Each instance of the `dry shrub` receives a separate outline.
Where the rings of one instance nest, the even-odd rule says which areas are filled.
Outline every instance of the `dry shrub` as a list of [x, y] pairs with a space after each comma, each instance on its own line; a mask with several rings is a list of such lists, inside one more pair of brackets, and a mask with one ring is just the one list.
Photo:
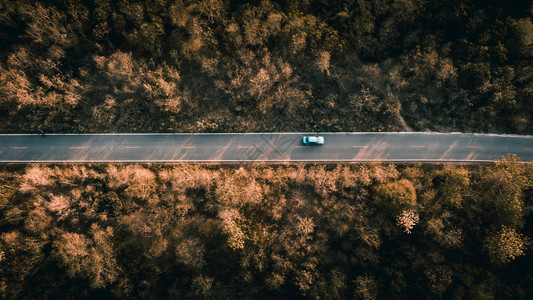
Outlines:
[[[308, 206], [310, 201], [307, 194], [301, 187], [299, 188], [295, 188], [291, 190], [289, 197], [291, 203], [291, 207], [295, 209], [303, 208]], [[285, 208], [283, 207], [279, 210], [284, 210]]]
[[434, 177], [433, 181], [438, 181], [439, 185], [437, 187], [439, 198], [443, 202], [448, 204], [453, 207], [460, 208], [462, 207], [463, 196], [470, 184], [469, 173], [467, 169], [448, 166], [446, 166], [441, 170], [433, 171]]
[[90, 240], [83, 235], [75, 233], [64, 233], [56, 243], [56, 254], [61, 261], [68, 267], [68, 271], [71, 276], [79, 275], [82, 271], [82, 268], [86, 268], [87, 264], [85, 261], [89, 254], [89, 248]]
[[315, 64], [319, 71], [324, 72], [329, 76], [330, 74], [329, 70], [330, 66], [330, 53], [326, 51], [320, 51], [317, 56], [316, 61], [315, 59]]
[[384, 165], [380, 164], [372, 164], [371, 167], [371, 178], [375, 181], [379, 183], [382, 183], [390, 181], [398, 178], [400, 174], [396, 169], [396, 168], [395, 164], [388, 164]]
[[0, 66], [0, 94], [6, 101], [9, 100], [14, 102], [18, 104], [19, 108], [23, 106], [30, 105], [38, 102], [34, 94], [30, 93], [32, 84], [25, 74], [19, 70], [15, 70], [11, 69], [7, 70]]
[[252, 179], [252, 180], [249, 184], [245, 186], [243, 193], [245, 198], [248, 203], [258, 204], [258, 203], [262, 202], [264, 193], [263, 186], [254, 179]]
[[397, 181], [377, 185], [374, 195], [374, 202], [377, 207], [388, 213], [395, 215], [399, 214], [404, 210], [413, 209], [417, 207], [417, 196], [416, 191], [412, 183], [406, 179], [402, 179]]
[[53, 182], [52, 176], [53, 174], [52, 170], [47, 167], [37, 166], [37, 165], [30, 166], [22, 177], [22, 182], [19, 190], [23, 193], [35, 192], [43, 188], [43, 187], [50, 186]]
[[230, 207], [241, 207], [248, 203], [259, 203], [262, 199], [262, 190], [260, 185], [253, 179], [230, 174], [220, 178], [216, 182], [216, 188], [214, 192], [215, 199], [223, 206]]
[[249, 6], [243, 13], [242, 21], [243, 20], [242, 28], [244, 39], [247, 45], [253, 45], [262, 46], [267, 42], [268, 38], [278, 33], [282, 19], [283, 21], [283, 15], [279, 14], [273, 5], [270, 1], [263, 1], [257, 6]]
[[301, 164], [295, 167], [293, 166], [289, 166], [285, 169], [286, 173], [287, 178], [295, 182], [296, 184], [301, 185], [305, 182], [307, 175], [307, 171], [304, 166], [304, 165]]
[[274, 221], [280, 221], [283, 216], [285, 212], [285, 208], [287, 204], [287, 200], [285, 196], [286, 195], [279, 195], [278, 197], [272, 198], [269, 197], [269, 201], [264, 201], [266, 202], [264, 212], [265, 210], [265, 217], [271, 218]]
[[244, 248], [245, 240], [246, 237], [241, 226], [242, 217], [237, 209], [233, 208], [224, 208], [219, 211], [218, 215], [221, 220], [222, 230], [227, 236], [227, 245], [230, 249], [235, 250], [239, 250]]
[[120, 270], [117, 264], [113, 251], [112, 236], [113, 238], [113, 231], [111, 227], [103, 229], [93, 223], [90, 232], [92, 239], [87, 238], [85, 235], [67, 232], [62, 234], [54, 243], [54, 255], [67, 269], [70, 276], [74, 277], [89, 278], [90, 284], [93, 288], [103, 288], [114, 282], [117, 278]]
[[142, 72], [146, 74], [145, 75], [143, 87], [146, 98], [156, 104], [164, 111], [174, 114], [181, 112], [183, 105], [188, 103], [189, 95], [181, 90], [179, 86], [181, 78], [178, 70], [171, 66], [164, 64], [151, 72], [145, 65], [143, 68], [147, 68]]
[[112, 165], [108, 167], [106, 171], [107, 175], [107, 181], [108, 187], [112, 189], [116, 189], [125, 185], [128, 181], [130, 177], [133, 173], [133, 169], [125, 167], [120, 167], [120, 170], [116, 165]]
[[411, 229], [418, 223], [419, 219], [418, 213], [416, 211], [412, 210], [404, 210], [401, 214], [396, 217], [397, 225], [403, 229], [407, 234], [411, 234]]
[[295, 224], [294, 229], [295, 233], [303, 240], [310, 238], [310, 236], [314, 231], [315, 228], [315, 224], [312, 217], [304, 217], [296, 216]]
[[107, 128], [111, 127], [116, 119], [118, 111], [118, 107], [117, 102], [112, 95], [106, 95], [103, 103], [99, 105], [94, 106], [92, 110], [92, 114], [93, 118], [97, 124], [103, 127]]
[[166, 178], [171, 181], [172, 190], [176, 192], [182, 192], [188, 189], [203, 189], [210, 190], [212, 186], [214, 181], [218, 178], [220, 172], [216, 171], [207, 170], [202, 167], [185, 165], [181, 165], [181, 166], [168, 170], [161, 172], [160, 175], [164, 178]]
[[139, 82], [130, 82], [137, 77], [133, 77], [137, 68], [134, 64], [131, 53], [126, 53], [118, 51], [109, 57], [99, 56], [94, 56], [93, 59], [99, 69], [103, 70], [108, 78], [113, 81], [110, 83], [128, 82], [128, 85], [135, 85]]
[[137, 198], [144, 200], [153, 200], [157, 202], [157, 199], [153, 197], [153, 195], [157, 186], [155, 173], [139, 165], [130, 165], [118, 167], [112, 164], [107, 170], [108, 186], [113, 189], [117, 189], [125, 187], [125, 193], [128, 197]]
[[48, 57], [44, 58], [35, 57], [35, 54], [26, 48], [20, 47], [13, 53], [8, 56], [7, 63], [7, 69], [0, 68], [3, 74], [0, 77], [0, 95], [6, 99], [12, 101], [18, 105], [18, 110], [24, 107], [37, 108], [54, 109], [63, 108], [68, 109], [77, 105], [82, 96], [84, 89], [83, 84], [69, 75], [60, 74], [61, 62], [64, 55], [64, 50], [56, 46], [52, 46], [49, 50]]
[[48, 209], [49, 210], [54, 213], [57, 214], [59, 220], [65, 219], [67, 217], [72, 213], [71, 200], [70, 198], [64, 195], [55, 195], [51, 194], [49, 198], [51, 200], [45, 204]]
[[323, 197], [327, 197], [331, 193], [337, 191], [337, 168], [331, 171], [327, 171], [324, 165], [320, 165], [311, 167], [308, 171], [307, 178], [307, 182], [312, 186], [313, 186], [316, 192]]
[[64, 15], [52, 7], [48, 8], [37, 2], [34, 6], [24, 5], [22, 7], [22, 11], [29, 19], [28, 26], [25, 33], [31, 38], [33, 42], [44, 46], [48, 46], [57, 44], [63, 47], [67, 47], [72, 43], [71, 36], [69, 36], [69, 32], [66, 27], [61, 24], [66, 24]]
[[408, 167], [402, 170], [401, 174], [402, 178], [405, 178], [410, 180], [418, 191], [422, 186], [422, 183], [426, 176], [426, 175], [423, 170], [422, 170], [417, 166], [413, 166], [415, 167]]
[[366, 186], [371, 184], [370, 170], [364, 165], [361, 165], [356, 168], [350, 165], [338, 165], [336, 168], [335, 174], [337, 181], [337, 185], [339, 189], [346, 189], [355, 188], [361, 186]]
[[485, 242], [485, 247], [488, 251], [491, 262], [498, 265], [506, 264], [525, 254], [526, 246], [526, 238], [522, 234], [518, 233], [515, 229], [504, 226], [497, 232], [490, 233]]
[[149, 170], [144, 168], [136, 168], [130, 181], [127, 189], [126, 190], [126, 194], [131, 197], [136, 197], [141, 199], [146, 200], [151, 197], [155, 190], [156, 186], [155, 178], [155, 174]]
[[51, 171], [56, 182], [56, 183], [69, 186], [73, 186], [82, 183], [86, 182], [88, 180], [101, 180], [104, 176], [93, 170], [89, 169], [86, 166], [72, 165], [69, 166], [57, 167], [57, 166], [53, 169]]
[[444, 245], [448, 247], [457, 249], [462, 245], [464, 238], [463, 230], [458, 228], [453, 228], [444, 232], [444, 233], [441, 240], [443, 244]]
[[42, 207], [38, 206], [32, 210], [28, 215], [24, 223], [24, 229], [37, 236], [40, 236], [44, 238], [49, 234], [48, 230], [50, 225], [52, 221], [52, 217], [48, 215], [46, 211]]

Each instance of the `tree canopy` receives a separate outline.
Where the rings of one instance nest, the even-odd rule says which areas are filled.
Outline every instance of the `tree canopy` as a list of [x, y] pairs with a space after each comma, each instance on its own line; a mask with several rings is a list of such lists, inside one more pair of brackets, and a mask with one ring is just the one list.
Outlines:
[[533, 78], [532, 74], [533, 42], [532, 7], [530, 1], [426, 0], [379, 1], [364, 0], [332, 1], [315, 0], [299, 1], [266, 0], [245, 2], [222, 0], [122, 0], [118, 1], [72, 0], [35, 1], [25, 0], [5, 0], [0, 4], [0, 132], [165, 132], [328, 131], [376, 131], [419, 130], [522, 133], [533, 133]]
[[[531, 270], [532, 206], [531, 198], [533, 169], [531, 164], [514, 163], [511, 156], [494, 165], [461, 165], [327, 164], [249, 164], [241, 165], [173, 164], [13, 165], [0, 167], [0, 298], [281, 298], [348, 298], [365, 299], [388, 298], [529, 298], [533, 295]], [[497, 182], [515, 180], [508, 197], [502, 197], [494, 191], [503, 187]]]

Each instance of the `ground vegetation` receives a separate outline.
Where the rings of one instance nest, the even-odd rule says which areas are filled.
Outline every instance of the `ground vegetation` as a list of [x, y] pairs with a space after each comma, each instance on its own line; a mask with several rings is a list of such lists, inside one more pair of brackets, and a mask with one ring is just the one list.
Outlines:
[[264, 131], [375, 131], [417, 130], [522, 133], [533, 133], [533, 8], [530, 1], [478, 0], [437, 1], [421, 0], [378, 1], [270, 0], [239, 1], [229, 0], [53, 0], [49, 1], [1, 0], [0, 8], [0, 132], [233, 132]]
[[5, 299], [58, 298], [179, 298], [276, 299], [331, 298], [380, 299], [497, 298], [529, 299], [533, 296], [532, 247], [533, 227], [533, 164], [514, 164], [515, 157], [508, 157], [495, 165], [461, 165], [327, 164], [114, 164], [4, 165], [0, 169], [0, 297]]

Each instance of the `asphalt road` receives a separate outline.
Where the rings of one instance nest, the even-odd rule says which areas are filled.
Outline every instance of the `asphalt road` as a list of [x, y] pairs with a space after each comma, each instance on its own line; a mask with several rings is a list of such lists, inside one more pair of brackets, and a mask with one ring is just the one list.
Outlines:
[[533, 136], [479, 134], [445, 133], [320, 133], [325, 139], [325, 146], [305, 146], [300, 142], [305, 133], [250, 133], [248, 134], [67, 134], [47, 135], [43, 137], [39, 135], [0, 135], [0, 163], [55, 162], [233, 162], [256, 161], [409, 161], [454, 162], [493, 161], [508, 153], [517, 154], [522, 161], [533, 161]]

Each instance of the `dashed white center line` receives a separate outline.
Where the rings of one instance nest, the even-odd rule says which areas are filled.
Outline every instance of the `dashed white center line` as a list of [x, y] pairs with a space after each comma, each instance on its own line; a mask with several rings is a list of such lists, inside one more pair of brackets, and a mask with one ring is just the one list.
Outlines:
[[184, 147], [180, 147], [182, 148], [189, 149], [193, 149], [197, 147], [193, 146], [182, 146]]
[[126, 149], [137, 149], [141, 147], [139, 147], [123, 147]]
[[28, 149], [28, 147], [12, 147], [12, 149]]
[[481, 146], [467, 146], [467, 148], [481, 148]]
[[422, 148], [426, 146], [418, 145], [412, 145], [408, 147], [415, 148]]

